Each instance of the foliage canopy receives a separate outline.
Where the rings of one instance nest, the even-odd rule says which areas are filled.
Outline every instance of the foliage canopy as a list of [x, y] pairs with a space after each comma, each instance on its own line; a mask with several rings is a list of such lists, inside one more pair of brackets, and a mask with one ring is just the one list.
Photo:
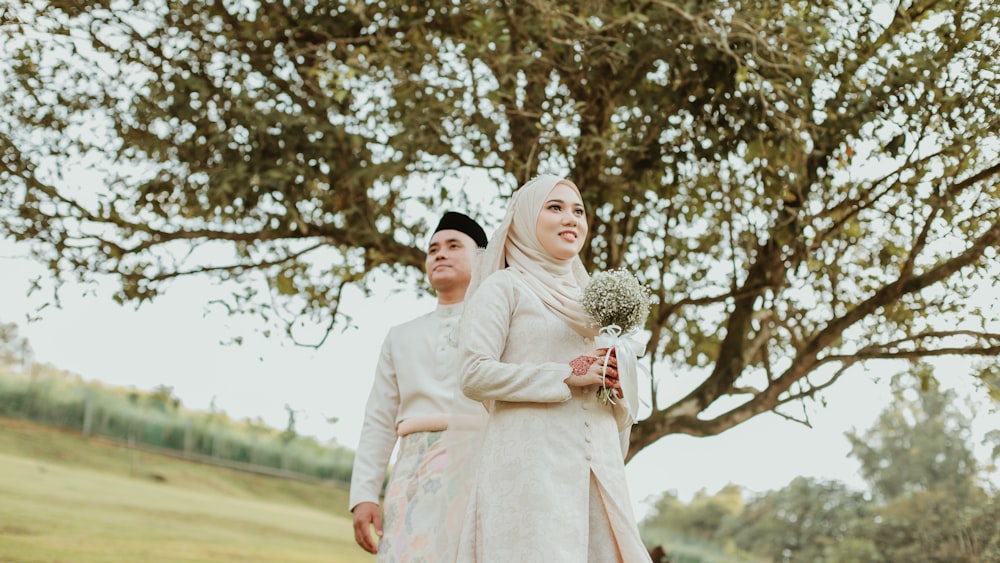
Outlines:
[[[422, 262], [423, 217], [446, 207], [471, 205], [468, 190], [445, 189], [464, 177], [501, 187], [502, 196], [538, 172], [564, 173], [582, 187], [593, 234], [584, 259], [591, 270], [630, 267], [659, 295], [647, 327], [657, 370], [684, 378], [689, 393], [655, 408], [633, 431], [631, 455], [668, 434], [714, 435], [769, 410], [793, 418], [791, 407], [822, 390], [858, 361], [954, 354], [994, 356], [1000, 349], [995, 321], [970, 299], [995, 270], [1000, 233], [1000, 104], [998, 8], [989, 0], [817, 1], [664, 0], [601, 2], [428, 1], [42, 0], [4, 9], [0, 140], [0, 234], [27, 241], [59, 276], [112, 275], [121, 282], [120, 300], [151, 300], [176, 277], [203, 273], [245, 283], [229, 306], [274, 318], [281, 311], [333, 328], [344, 287], [369, 283], [374, 271], [413, 275]], [[80, 182], [78, 170], [98, 170], [104, 186], [97, 194]], [[263, 274], [267, 291], [252, 281]]]

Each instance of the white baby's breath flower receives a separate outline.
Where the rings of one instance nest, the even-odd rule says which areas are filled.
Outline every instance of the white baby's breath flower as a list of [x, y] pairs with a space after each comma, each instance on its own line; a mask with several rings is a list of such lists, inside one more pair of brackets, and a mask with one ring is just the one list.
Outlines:
[[582, 306], [593, 318], [599, 327], [617, 326], [624, 333], [643, 326], [648, 316], [652, 298], [650, 289], [644, 285], [631, 273], [623, 269], [615, 269], [607, 271], [595, 273], [583, 289], [581, 301]]
[[[581, 304], [601, 330], [602, 333], [609, 330], [617, 340], [618, 335], [625, 334], [643, 326], [648, 316], [653, 297], [649, 288], [641, 283], [634, 275], [622, 268], [595, 273], [583, 289], [581, 299]], [[605, 404], [614, 404], [612, 397], [613, 390], [607, 387], [603, 382], [597, 393], [599, 400]]]

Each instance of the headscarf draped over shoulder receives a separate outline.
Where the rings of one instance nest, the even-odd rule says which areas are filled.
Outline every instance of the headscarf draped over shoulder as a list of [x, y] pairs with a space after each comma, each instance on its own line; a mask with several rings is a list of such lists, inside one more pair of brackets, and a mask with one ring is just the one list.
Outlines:
[[516, 271], [547, 308], [581, 335], [589, 338], [597, 335], [597, 328], [580, 303], [581, 293], [589, 278], [579, 255], [567, 260], [556, 259], [544, 250], [537, 237], [536, 230], [538, 216], [552, 189], [559, 184], [567, 185], [580, 194], [578, 187], [572, 181], [552, 175], [541, 175], [527, 182], [512, 195], [506, 215], [489, 242], [474, 273], [466, 295], [467, 299], [476, 291], [483, 280], [494, 272], [506, 268]]

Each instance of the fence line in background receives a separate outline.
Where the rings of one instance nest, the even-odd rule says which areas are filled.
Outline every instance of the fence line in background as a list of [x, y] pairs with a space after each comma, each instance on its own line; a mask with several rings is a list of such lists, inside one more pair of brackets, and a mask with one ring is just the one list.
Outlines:
[[309, 475], [285, 469], [281, 469], [214, 457], [206, 455], [149, 445], [133, 439], [124, 440], [103, 435], [92, 435], [91, 439], [105, 441], [116, 445], [183, 460], [226, 468], [255, 474], [289, 479], [316, 484], [336, 487], [345, 490], [349, 489], [349, 484], [337, 479], [323, 479]]

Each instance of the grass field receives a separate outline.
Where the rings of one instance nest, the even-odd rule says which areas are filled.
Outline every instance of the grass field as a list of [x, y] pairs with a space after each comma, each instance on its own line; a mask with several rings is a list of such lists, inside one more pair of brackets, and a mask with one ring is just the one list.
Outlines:
[[73, 433], [0, 417], [0, 562], [97, 562], [292, 562], [369, 563], [374, 560], [355, 545], [346, 502], [346, 491], [339, 488], [243, 473], [140, 452]]

